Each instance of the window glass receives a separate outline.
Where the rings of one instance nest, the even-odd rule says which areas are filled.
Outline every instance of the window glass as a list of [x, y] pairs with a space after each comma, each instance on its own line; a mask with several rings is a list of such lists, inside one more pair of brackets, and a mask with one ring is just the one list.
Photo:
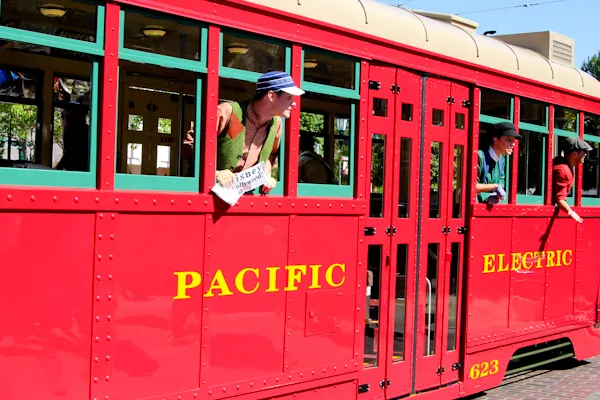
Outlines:
[[156, 54], [192, 60], [200, 60], [200, 39], [201, 31], [199, 27], [180, 23], [172, 20], [152, 18], [152, 17], [131, 12], [125, 12], [124, 34], [124, 48]]
[[[92, 64], [89, 56], [65, 50], [55, 52], [49, 48], [45, 51], [27, 46], [20, 42], [6, 41], [0, 48], [0, 59], [4, 64], [0, 66], [0, 150], [3, 167], [19, 167], [35, 169], [50, 169], [81, 172], [90, 172], [91, 132], [93, 122], [90, 115], [92, 96]], [[48, 97], [42, 95], [47, 89]], [[30, 66], [39, 66], [33, 71]], [[6, 3], [2, 1], [3, 10]], [[42, 131], [50, 134], [42, 135]]]
[[600, 198], [600, 170], [599, 166], [600, 160], [600, 143], [588, 141], [588, 144], [594, 149], [589, 152], [582, 167], [583, 169], [583, 181], [582, 196], [589, 198]]
[[578, 122], [579, 120], [578, 115], [578, 111], [558, 106], [554, 108], [554, 128], [566, 131], [574, 132], [578, 132]]
[[350, 89], [356, 89], [356, 62], [342, 57], [320, 52], [307, 50], [304, 54], [304, 81], [313, 83]]
[[402, 138], [401, 141], [400, 174], [400, 188], [399, 193], [398, 216], [400, 218], [408, 218], [410, 209], [410, 189], [411, 185], [410, 178], [411, 169], [410, 168], [412, 148], [412, 138]]
[[522, 195], [539, 196], [543, 196], [544, 181], [543, 176], [545, 169], [546, 140], [547, 138], [545, 134], [524, 130], [520, 130], [522, 137], [519, 143], [518, 176], [518, 194]]
[[[352, 128], [351, 113], [351, 100], [328, 95], [313, 93], [307, 93], [301, 97], [301, 143], [299, 162], [299, 183], [325, 184], [341, 186], [350, 186], [350, 132]], [[318, 150], [318, 158], [310, 154], [311, 146]]]
[[280, 45], [265, 42], [233, 35], [229, 34], [223, 34], [223, 47], [222, 51], [223, 59], [222, 66], [225, 67], [260, 73], [264, 73], [275, 70], [281, 71], [285, 71], [285, 47]]
[[481, 90], [481, 114], [484, 115], [508, 120], [512, 120], [512, 97], [503, 93], [487, 90]]
[[600, 116], [595, 115], [586, 113], [584, 119], [584, 135], [600, 136]]
[[382, 267], [383, 250], [381, 245], [368, 245], [368, 263], [366, 281], [365, 325], [364, 358], [363, 364], [365, 368], [374, 367], [379, 365], [379, 356], [380, 328], [379, 320], [380, 316], [380, 311]]
[[370, 190], [371, 194], [370, 201], [370, 218], [382, 218], [384, 215], [384, 201], [385, 167], [386, 135], [372, 134], [371, 159], [371, 181]]
[[520, 108], [520, 122], [523, 122], [535, 125], [546, 126], [547, 124], [547, 105], [539, 102], [523, 98], [522, 97]]
[[[68, 0], [61, 0], [57, 2], [39, 2], [31, 0], [1, 0], [0, 25], [35, 32], [76, 40], [90, 42], [96, 42], [97, 24], [97, 6], [84, 2]], [[50, 55], [59, 55], [65, 51], [45, 46], [21, 43], [13, 43], [13, 48], [31, 52], [42, 53]]]
[[120, 97], [118, 152], [117, 172], [124, 174], [195, 177], [194, 164], [196, 105], [196, 81], [197, 77], [196, 73], [130, 62], [122, 60], [120, 64], [121, 75], [120, 82]]

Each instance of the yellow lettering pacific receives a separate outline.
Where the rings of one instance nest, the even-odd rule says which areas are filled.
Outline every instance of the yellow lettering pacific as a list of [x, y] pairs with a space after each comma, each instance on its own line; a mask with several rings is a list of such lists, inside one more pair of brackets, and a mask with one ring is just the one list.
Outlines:
[[[301, 290], [317, 290], [331, 288], [337, 288], [345, 284], [346, 264], [336, 263], [326, 267], [322, 265], [294, 265], [282, 267], [272, 266], [262, 268], [245, 268], [238, 271], [224, 271], [220, 269], [216, 270], [209, 285], [207, 280], [205, 284], [208, 288], [202, 296], [206, 298], [239, 295], [252, 295], [259, 292], [272, 293], [283, 291], [290, 292]], [[173, 300], [189, 299], [193, 295], [202, 293], [198, 290], [193, 291], [201, 286], [202, 280], [201, 273], [194, 271], [173, 272], [176, 278], [176, 288]]]

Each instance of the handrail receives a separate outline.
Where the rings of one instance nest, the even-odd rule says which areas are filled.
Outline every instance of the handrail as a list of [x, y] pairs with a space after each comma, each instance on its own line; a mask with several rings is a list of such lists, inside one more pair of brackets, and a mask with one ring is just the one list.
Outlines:
[[431, 317], [432, 295], [432, 286], [430, 281], [427, 277], [426, 280], [428, 288], [428, 310], [427, 314], [428, 316], [427, 337], [427, 356], [431, 355], [430, 352], [430, 347], [431, 321]]

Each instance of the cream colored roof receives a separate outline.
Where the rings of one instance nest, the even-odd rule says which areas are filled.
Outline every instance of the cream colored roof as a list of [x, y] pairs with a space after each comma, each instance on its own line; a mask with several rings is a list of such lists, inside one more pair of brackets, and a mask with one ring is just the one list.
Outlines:
[[435, 20], [410, 11], [371, 0], [245, 0], [250, 2], [350, 29], [464, 61], [469, 62], [570, 90], [583, 93], [600, 99], [600, 82], [581, 70], [552, 63], [538, 53], [528, 49], [508, 44], [498, 39], [477, 34], [468, 29]]

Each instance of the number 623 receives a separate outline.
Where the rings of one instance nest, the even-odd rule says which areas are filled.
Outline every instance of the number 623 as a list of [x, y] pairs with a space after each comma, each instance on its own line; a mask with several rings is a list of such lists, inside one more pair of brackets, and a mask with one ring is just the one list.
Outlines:
[[478, 364], [474, 364], [471, 368], [469, 373], [469, 377], [473, 380], [480, 379], [478, 378], [483, 378], [489, 375], [493, 375], [499, 372], [499, 360], [492, 360], [490, 363], [486, 362], [482, 362]]

